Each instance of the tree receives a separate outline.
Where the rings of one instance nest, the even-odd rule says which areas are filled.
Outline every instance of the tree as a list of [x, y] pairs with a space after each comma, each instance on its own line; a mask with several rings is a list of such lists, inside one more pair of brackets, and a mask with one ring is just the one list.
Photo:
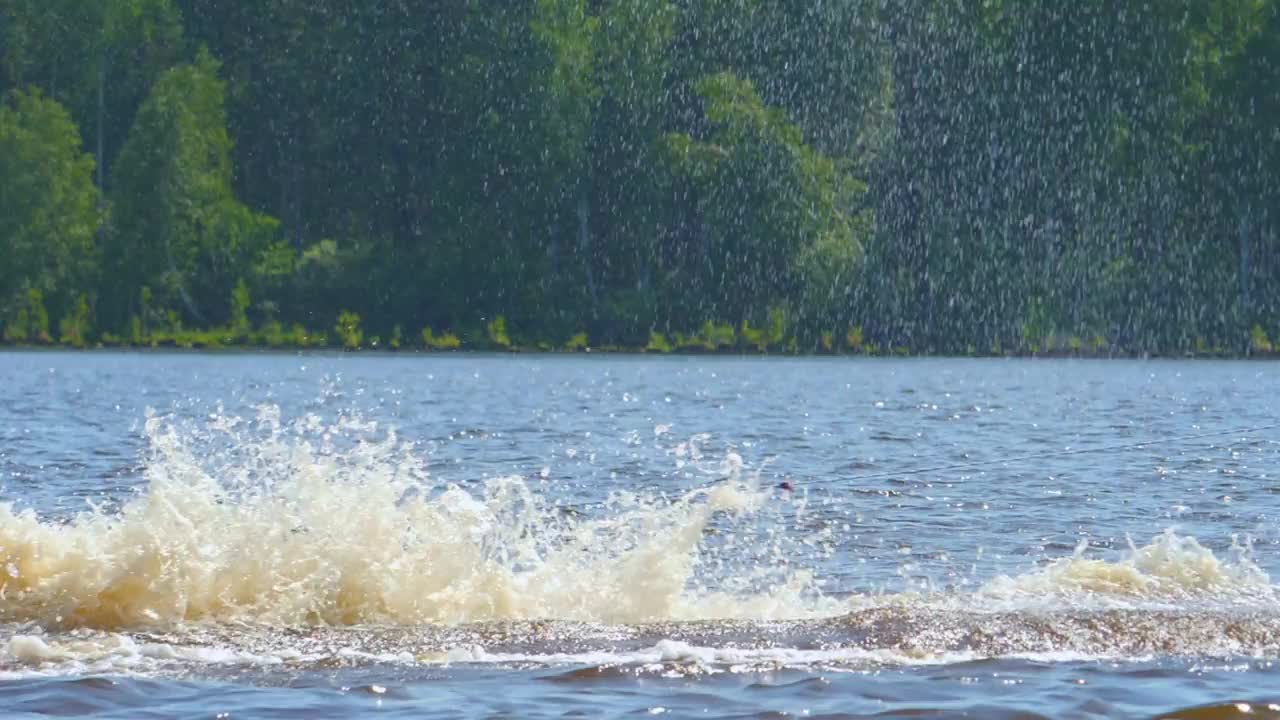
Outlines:
[[113, 277], [112, 292], [107, 299], [107, 317], [112, 327], [121, 327], [140, 310], [136, 305], [140, 287], [150, 287], [159, 306], [178, 311], [187, 319], [207, 325], [219, 323], [228, 317], [227, 299], [236, 283], [248, 274], [254, 261], [267, 248], [279, 225], [272, 219], [253, 212], [237, 200], [232, 192], [231, 141], [227, 131], [224, 104], [225, 85], [217, 76], [219, 65], [207, 53], [201, 52], [194, 63], [173, 68], [160, 77], [139, 112], [113, 174], [113, 219], [103, 262]]
[[611, 0], [600, 7], [598, 30], [593, 36], [594, 58], [591, 70], [600, 97], [592, 112], [585, 181], [578, 186], [587, 202], [579, 205], [579, 237], [569, 266], [579, 272], [561, 272], [567, 289], [578, 288], [578, 296], [560, 295], [588, 311], [578, 326], [587, 328], [591, 337], [631, 344], [644, 344], [655, 325], [668, 326], [671, 315], [668, 299], [674, 294], [667, 286], [673, 258], [660, 241], [671, 214], [671, 194], [662, 182], [663, 136], [667, 128], [670, 85], [673, 79], [673, 46], [678, 9], [669, 0]]
[[0, 63], [13, 86], [41, 86], [48, 96], [66, 105], [83, 134], [85, 145], [92, 148], [97, 160], [100, 187], [122, 145], [136, 111], [155, 79], [184, 52], [181, 18], [170, 0], [10, 0], [0, 11], [0, 45], [7, 50]]
[[27, 310], [33, 290], [56, 318], [69, 309], [78, 294], [88, 289], [95, 266], [94, 237], [101, 222], [98, 193], [92, 182], [94, 159], [82, 150], [78, 130], [65, 109], [35, 89], [10, 93], [0, 109], [0, 229], [0, 317]]
[[705, 78], [698, 87], [712, 133], [703, 141], [678, 132], [667, 137], [672, 167], [692, 201], [681, 223], [685, 233], [686, 268], [691, 289], [689, 310], [741, 322], [756, 314], [758, 321], [769, 307], [793, 300], [807, 299], [828, 301], [841, 282], [852, 282], [860, 256], [859, 230], [866, 231], [865, 217], [856, 223], [850, 211], [864, 186], [837, 168], [835, 162], [804, 144], [802, 133], [780, 110], [765, 106], [750, 83], [725, 72]]
[[569, 271], [584, 266], [580, 258], [591, 253], [591, 236], [579, 218], [590, 213], [588, 198], [587, 144], [599, 91], [593, 80], [595, 18], [588, 14], [586, 0], [540, 0], [528, 3], [473, 3], [461, 17], [451, 19], [456, 25], [445, 54], [438, 102], [440, 124], [437, 139], [433, 231], [428, 258], [441, 280], [437, 302], [447, 322], [505, 314], [517, 329], [529, 322], [555, 320], [538, 312], [569, 277], [584, 278], [584, 286], [594, 281], [592, 276]]

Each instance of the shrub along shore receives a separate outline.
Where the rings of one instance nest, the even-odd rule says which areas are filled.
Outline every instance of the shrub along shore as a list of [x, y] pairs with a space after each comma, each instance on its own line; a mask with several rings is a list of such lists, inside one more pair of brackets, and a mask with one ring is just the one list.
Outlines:
[[[62, 321], [56, 338], [50, 331], [46, 316], [37, 314], [29, 323], [26, 337], [9, 330], [0, 337], [0, 347], [89, 350], [115, 348], [201, 350], [326, 350], [400, 352], [624, 353], [706, 355], [757, 355], [928, 356], [1121, 358], [1152, 357], [1160, 354], [1113, 347], [1102, 337], [1052, 336], [1025, 338], [1023, 343], [1011, 347], [970, 345], [961, 353], [903, 346], [883, 346], [865, 340], [861, 326], [838, 332], [789, 334], [781, 312], [770, 313], [767, 327], [707, 322], [693, 332], [650, 332], [646, 345], [593, 344], [585, 331], [559, 341], [526, 336], [509, 328], [503, 315], [462, 332], [438, 331], [429, 327], [408, 334], [397, 324], [387, 336], [366, 334], [358, 314], [344, 310], [331, 328], [315, 329], [297, 323], [287, 326], [273, 321], [254, 328], [247, 321], [214, 329], [185, 329], [178, 326], [151, 328], [135, 320], [127, 337], [106, 332], [95, 336], [73, 321]], [[1177, 357], [1278, 358], [1280, 354], [1261, 327], [1255, 328], [1249, 345], [1242, 349], [1195, 343], [1195, 349], [1170, 354]]]

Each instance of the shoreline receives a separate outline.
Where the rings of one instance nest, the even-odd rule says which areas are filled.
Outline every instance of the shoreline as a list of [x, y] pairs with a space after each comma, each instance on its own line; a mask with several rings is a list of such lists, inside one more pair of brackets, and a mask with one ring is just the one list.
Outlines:
[[666, 350], [616, 346], [565, 348], [526, 346], [493, 347], [479, 346], [443, 349], [415, 346], [364, 346], [352, 348], [334, 344], [275, 345], [248, 343], [187, 344], [159, 342], [155, 343], [88, 344], [79, 346], [57, 343], [0, 343], [0, 353], [47, 353], [232, 354], [302, 354], [400, 356], [528, 355], [533, 356], [599, 356], [745, 358], [804, 358], [893, 359], [1026, 359], [1103, 361], [1112, 360], [1196, 360], [1271, 361], [1280, 359], [1280, 350], [1257, 350], [1247, 353], [1220, 351], [1152, 352], [1056, 349], [1045, 351], [1017, 351], [955, 353], [912, 350], [908, 349], [839, 351], [760, 350], [752, 348], [674, 348]]

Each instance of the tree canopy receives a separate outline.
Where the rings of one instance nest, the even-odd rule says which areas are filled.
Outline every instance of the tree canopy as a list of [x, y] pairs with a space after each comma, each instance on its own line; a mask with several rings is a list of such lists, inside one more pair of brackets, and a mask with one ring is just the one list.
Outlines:
[[234, 342], [373, 344], [584, 346], [794, 347], [801, 350], [897, 348], [921, 352], [996, 352], [1091, 347], [1123, 352], [1262, 351], [1280, 331], [1280, 4], [1275, 0], [1088, 0], [1066, 3], [1049, 0], [836, 0], [829, 2], [670, 0], [370, 1], [14, 0], [0, 10], [0, 335], [16, 342], [81, 341], [156, 342], [200, 329]]

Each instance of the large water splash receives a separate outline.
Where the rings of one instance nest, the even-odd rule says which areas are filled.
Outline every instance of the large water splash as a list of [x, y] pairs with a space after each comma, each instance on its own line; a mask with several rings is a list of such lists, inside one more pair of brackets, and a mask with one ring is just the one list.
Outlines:
[[118, 509], [93, 507], [62, 522], [4, 504], [0, 510], [0, 620], [49, 628], [164, 629], [195, 623], [247, 622], [263, 625], [443, 625], [539, 619], [628, 625], [677, 621], [813, 619], [883, 607], [1002, 613], [1031, 605], [1052, 609], [1217, 606], [1280, 607], [1275, 588], [1242, 548], [1221, 559], [1192, 538], [1168, 533], [1116, 560], [1089, 559], [1082, 550], [1031, 573], [994, 579], [974, 594], [825, 594], [818, 560], [826, 553], [844, 553], [838, 536], [809, 556], [792, 551], [814, 546], [777, 516], [778, 499], [729, 454], [707, 485], [675, 493], [617, 492], [587, 511], [558, 505], [534, 478], [498, 477], [465, 485], [434, 482], [414, 446], [360, 418], [348, 417], [328, 426], [313, 416], [285, 424], [270, 406], [252, 421], [217, 414], [202, 429], [183, 428], [154, 416], [145, 423], [149, 449], [142, 488]]
[[619, 623], [715, 617], [770, 617], [812, 610], [806, 573], [784, 573], [762, 583], [763, 569], [748, 581], [758, 591], [744, 594], [703, 585], [694, 570], [708, 559], [704, 535], [713, 519], [743, 517], [758, 510], [768, 496], [740, 473], [741, 461], [725, 463], [727, 475], [716, 483], [671, 497], [617, 492], [591, 518], [556, 507], [521, 477], [497, 477], [468, 487], [433, 484], [411, 446], [361, 420], [349, 418], [329, 427], [310, 417], [285, 428], [272, 408], [254, 423], [218, 416], [210, 424], [224, 447], [212, 461], [177, 427], [152, 417], [145, 426], [150, 445], [144, 488], [118, 511], [92, 509], [59, 524], [5, 504], [0, 514], [0, 618], [63, 627], [109, 628], [163, 626], [186, 622], [247, 620], [280, 624], [452, 623], [531, 618], [575, 619]]

